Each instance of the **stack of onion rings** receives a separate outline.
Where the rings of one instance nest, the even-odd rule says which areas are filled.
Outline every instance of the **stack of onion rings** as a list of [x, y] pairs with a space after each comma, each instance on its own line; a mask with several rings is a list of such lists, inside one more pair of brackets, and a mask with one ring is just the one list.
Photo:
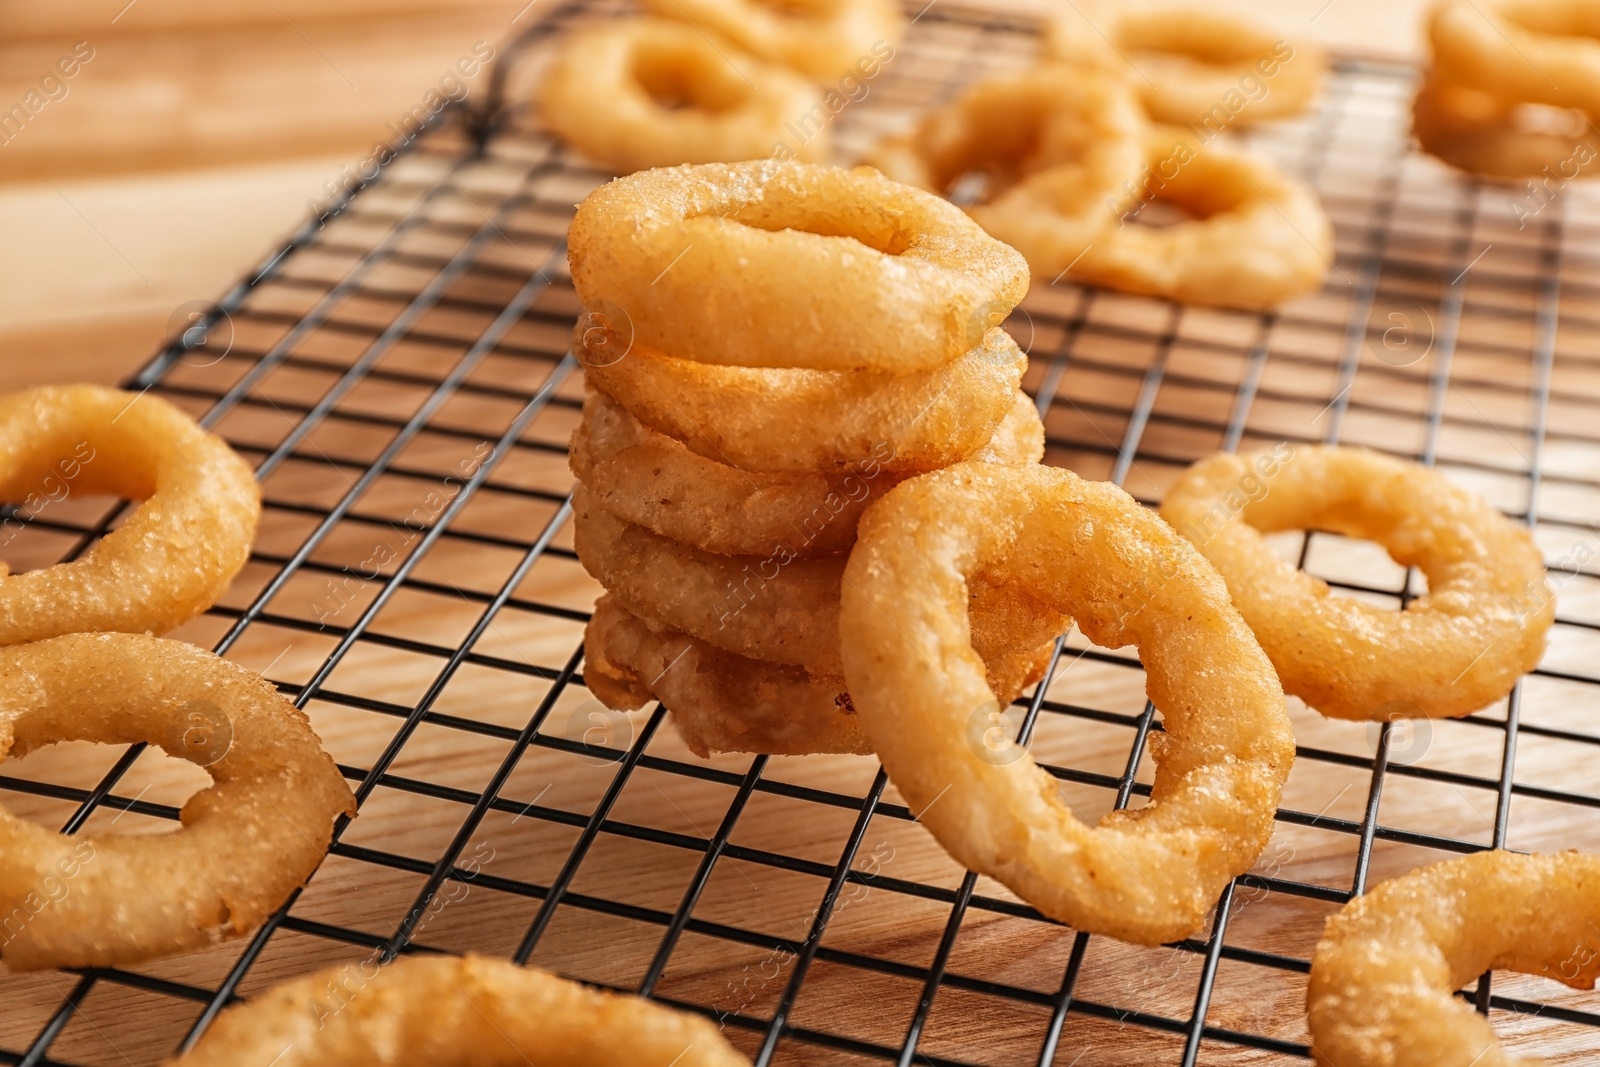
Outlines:
[[[962, 460], [1031, 465], [1044, 455], [1044, 433], [1036, 407], [1019, 389], [1027, 358], [998, 324], [1027, 288], [1024, 261], [943, 200], [862, 169], [847, 171], [769, 161], [646, 172], [613, 182], [580, 204], [568, 241], [572, 276], [585, 306], [573, 345], [592, 391], [572, 444], [574, 544], [581, 562], [608, 592], [588, 628], [586, 677], [602, 702], [631, 711], [655, 696], [668, 703], [686, 743], [695, 751], [864, 751], [840, 672], [838, 616], [844, 560], [863, 509], [904, 477]], [[1036, 679], [1069, 619], [1019, 595], [978, 596], [974, 630], [994, 688], [1010, 699]]]
[[1509, 1055], [1484, 1017], [1455, 992], [1492, 968], [1541, 975], [1577, 989], [1593, 989], [1600, 965], [1600, 857], [1573, 852], [1531, 856], [1493, 850], [1444, 861], [1387, 882], [1351, 902], [1329, 920], [1311, 963], [1307, 1000], [1312, 1049], [1318, 1063], [1334, 1067], [1528, 1067], [1545, 1061]]
[[794, 68], [819, 81], [830, 81], [857, 71], [872, 60], [886, 62], [894, 56], [893, 46], [904, 30], [905, 21], [895, 0], [805, 0], [801, 3], [780, 5], [760, 0], [647, 0], [647, 7], [659, 15], [684, 19], [698, 28], [720, 34], [756, 56]]
[[223, 1013], [193, 1048], [166, 1067], [398, 1067], [469, 1063], [483, 1067], [628, 1065], [632, 1067], [750, 1067], [710, 1021], [632, 996], [611, 994], [499, 959], [407, 956], [382, 967], [371, 961], [334, 967], [280, 985]]
[[[568, 37], [540, 87], [540, 112], [547, 127], [597, 161], [621, 173], [654, 166], [739, 160], [764, 156], [785, 136], [785, 124], [821, 105], [821, 95], [806, 79], [787, 69], [750, 56], [733, 59], [728, 50], [689, 25], [671, 20], [639, 18], [607, 21]], [[825, 159], [831, 142], [825, 126], [799, 146], [799, 157], [810, 160]]]
[[1446, 162], [1470, 172], [1508, 179], [1545, 174], [1561, 182], [1576, 177], [1580, 169], [1600, 155], [1600, 139], [1592, 124], [1600, 112], [1600, 44], [1592, 36], [1595, 8], [1582, 0], [1492, 0], [1448, 0], [1435, 7], [1427, 25], [1434, 66], [1418, 92], [1413, 111], [1413, 128], [1423, 148]]
[[[1088, 483], [1059, 468], [963, 464], [906, 481], [869, 507], [845, 572], [840, 627], [845, 678], [864, 729], [891, 780], [939, 841], [961, 864], [1000, 880], [1041, 911], [1083, 929], [1149, 945], [1188, 936], [1199, 928], [1226, 882], [1253, 865], [1268, 841], [1295, 750], [1279, 681], [1215, 572], [1190, 545], [1123, 491], [1106, 483]], [[970, 726], [996, 708], [996, 698], [967, 634], [968, 586], [980, 575], [1001, 588], [1017, 590], [1071, 616], [1088, 639], [1107, 647], [1138, 645], [1151, 701], [1164, 713], [1164, 731], [1151, 737], [1156, 769], [1150, 804], [1139, 811], [1113, 811], [1094, 829], [1080, 822], [1059, 798], [1055, 781], [1020, 750], [1004, 753], [971, 743]]]
[[[772, 473], [745, 470], [692, 453], [681, 441], [643, 426], [606, 394], [593, 389], [585, 399], [583, 419], [570, 442], [569, 463], [576, 478], [587, 487], [595, 502], [620, 518], [665, 537], [715, 554], [765, 556], [787, 551], [797, 556], [819, 556], [847, 552], [855, 537], [856, 522], [865, 506], [905, 477], [886, 469], [885, 462], [895, 457], [887, 447], [853, 472], [835, 476], [816, 472]], [[1016, 391], [1012, 409], [991, 440], [972, 459], [1016, 463], [1038, 462], [1044, 454], [1044, 430], [1032, 400]]]
[[[1542, 556], [1528, 531], [1431, 469], [1356, 448], [1296, 448], [1287, 460], [1277, 453], [1214, 456], [1195, 464], [1166, 496], [1161, 514], [1214, 564], [1283, 680], [1284, 688], [1328, 716], [1349, 719], [1463, 716], [1503, 696], [1539, 662], [1554, 615], [1554, 596], [1546, 583]], [[1378, 541], [1399, 564], [1418, 567], [1428, 578], [1429, 592], [1398, 612], [1333, 594], [1327, 584], [1280, 559], [1263, 538], [1267, 532], [1313, 528]]]
[[1151, 117], [1160, 122], [1220, 128], [1292, 116], [1303, 111], [1318, 91], [1327, 62], [1319, 50], [1306, 43], [1279, 40], [1243, 18], [1196, 7], [1141, 7], [1102, 3], [1073, 5], [1074, 11], [1051, 22], [1047, 52], [1058, 61], [1101, 68], [1124, 76], [1140, 97]]
[[140, 635], [76, 634], [0, 650], [0, 756], [21, 756], [44, 746], [75, 740], [112, 744], [152, 743], [205, 768], [215, 783], [184, 804], [179, 832], [155, 836], [59, 835], [0, 810], [0, 914], [31, 916], [15, 930], [8, 922], [2, 959], [11, 970], [125, 965], [250, 934], [319, 866], [337, 817], [356, 814], [353, 798], [333, 760], [323, 751], [305, 716], [259, 676], [187, 644]]
[[142, 501], [126, 521], [92, 545], [75, 561], [16, 575], [0, 574], [0, 646], [84, 631], [164, 632], [203, 612], [218, 599], [247, 560], [260, 512], [260, 492], [251, 469], [223, 442], [162, 398], [87, 385], [42, 387], [0, 397], [0, 500], [22, 503], [49, 489], [50, 497], [104, 494]]

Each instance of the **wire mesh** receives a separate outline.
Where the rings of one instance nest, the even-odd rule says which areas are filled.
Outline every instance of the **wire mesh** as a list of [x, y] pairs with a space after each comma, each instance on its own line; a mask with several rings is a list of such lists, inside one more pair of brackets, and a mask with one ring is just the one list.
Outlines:
[[[309, 713], [362, 803], [312, 882], [251, 939], [136, 968], [0, 977], [0, 1062], [28, 1064], [148, 1064], [193, 1041], [229, 1002], [324, 964], [439, 951], [499, 954], [713, 1015], [760, 1064], [1248, 1064], [1303, 1059], [1306, 961], [1325, 917], [1362, 887], [1443, 856], [1491, 847], [1598, 849], [1592, 776], [1600, 571], [1590, 566], [1600, 510], [1600, 334], [1594, 258], [1581, 251], [1600, 223], [1595, 200], [1577, 189], [1534, 193], [1466, 181], [1412, 151], [1406, 128], [1412, 69], [1344, 59], [1313, 115], [1251, 133], [1250, 140], [1317, 186], [1337, 227], [1337, 258], [1324, 291], [1269, 315], [1207, 310], [1056, 283], [1039, 285], [1009, 325], [1032, 358], [1026, 382], [1048, 426], [1048, 461], [1117, 482], [1152, 503], [1191, 460], [1215, 450], [1325, 441], [1360, 443], [1434, 464], [1534, 526], [1558, 588], [1558, 617], [1544, 664], [1504, 702], [1460, 721], [1377, 726], [1332, 722], [1294, 706], [1299, 755], [1271, 849], [1226, 891], [1204, 936], [1148, 949], [1068, 930], [943, 856], [869, 758], [693, 758], [658, 708], [630, 719], [605, 713], [583, 689], [581, 633], [597, 589], [571, 552], [565, 444], [581, 404], [581, 376], [565, 351], [576, 310], [561, 245], [573, 203], [607, 177], [538, 133], [518, 101], [550, 38], [572, 20], [621, 8], [572, 2], [553, 11], [507, 52], [496, 82], [514, 106], [474, 114], [452, 111], [355, 196], [313, 223], [131, 381], [193, 411], [256, 465], [265, 489], [264, 523], [249, 566], [223, 603], [179, 633], [263, 673]], [[1069, 635], [1038, 689], [1018, 701], [1017, 727], [1083, 818], [1146, 801], [1152, 776], [1146, 741], [1160, 726], [1135, 659]], [[12, 811], [74, 831], [160, 832], [203, 777], [154, 750], [62, 746], [8, 765], [0, 786]], [[941, 4], [922, 9], [895, 58], [835, 123], [844, 159], [974, 78], [1031, 60], [1036, 25]], [[1540, 979], [1505, 974], [1468, 990], [1514, 1046], [1535, 1045], [1559, 1062], [1587, 1062], [1600, 1045], [1593, 1001]], [[1398, 606], [1424, 585], [1371, 545], [1316, 533], [1278, 536], [1279, 548], [1350, 595]], [[28, 514], [7, 510], [2, 549], [16, 568], [71, 559], [119, 521], [124, 505], [71, 500]]]

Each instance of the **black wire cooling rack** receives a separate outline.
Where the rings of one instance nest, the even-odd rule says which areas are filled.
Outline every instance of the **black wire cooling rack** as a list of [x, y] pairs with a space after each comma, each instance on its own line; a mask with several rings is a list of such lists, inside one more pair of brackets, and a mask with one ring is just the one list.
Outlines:
[[[1293, 709], [1300, 753], [1268, 855], [1224, 893], [1207, 933], [1174, 946], [1141, 949], [1051, 924], [996, 884], [953, 867], [865, 757], [694, 759], [658, 709], [630, 720], [604, 714], [583, 690], [581, 632], [596, 590], [571, 552], [565, 443], [581, 404], [581, 375], [564, 350], [576, 309], [561, 245], [573, 204], [606, 177], [531, 128], [524, 86], [551, 39], [574, 19], [619, 9], [566, 3], [505, 49], [487, 108], [451, 110], [362, 189], [306, 228], [130, 381], [196, 413], [257, 465], [267, 499], [257, 551], [225, 603], [180, 633], [262, 672], [309, 712], [363, 804], [310, 884], [253, 938], [140, 968], [0, 977], [0, 1062], [147, 1065], [194, 1040], [229, 1002], [327, 963], [439, 951], [496, 953], [711, 1014], [759, 1064], [1253, 1064], [1306, 1058], [1302, 1004], [1308, 955], [1326, 916], [1363, 887], [1443, 856], [1491, 847], [1600, 849], [1593, 765], [1600, 752], [1600, 571], [1592, 566], [1600, 499], [1600, 274], [1590, 253], [1600, 213], [1583, 191], [1478, 185], [1413, 152], [1406, 130], [1412, 68], [1340, 60], [1312, 115], [1250, 134], [1250, 141], [1317, 185], [1337, 226], [1337, 258], [1323, 293], [1267, 315], [1188, 308], [1063, 284], [1039, 286], [1009, 325], [1033, 359], [1026, 383], [1047, 422], [1050, 461], [1117, 482], [1152, 503], [1188, 462], [1210, 451], [1320, 441], [1361, 443], [1435, 464], [1533, 526], [1551, 562], [1560, 608], [1545, 663], [1503, 703], [1460, 721], [1367, 728]], [[1019, 729], [1086, 819], [1149, 796], [1148, 733], [1160, 728], [1135, 659], [1066, 638], [1045, 685], [1018, 703]], [[942, 2], [921, 9], [896, 57], [836, 123], [843, 160], [977, 76], [1030, 61], [1039, 27]], [[200, 780], [157, 752], [64, 746], [7, 766], [0, 788], [13, 811], [76, 830], [160, 831]], [[1543, 980], [1505, 974], [1467, 991], [1509, 1039], [1565, 1062], [1589, 1062], [1600, 1043], [1595, 1003]], [[1399, 606], [1421, 583], [1368, 545], [1310, 533], [1281, 546], [1350, 594]], [[117, 522], [122, 508], [70, 500], [8, 523], [4, 554], [17, 567], [71, 558]]]

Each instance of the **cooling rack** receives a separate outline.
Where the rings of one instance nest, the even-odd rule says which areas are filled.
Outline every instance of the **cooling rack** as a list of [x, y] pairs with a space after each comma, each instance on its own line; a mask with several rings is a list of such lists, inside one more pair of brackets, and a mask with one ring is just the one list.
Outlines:
[[[1310, 115], [1248, 137], [1318, 187], [1337, 228], [1337, 258], [1323, 292], [1266, 315], [1198, 309], [1062, 284], [1040, 284], [1008, 325], [1032, 357], [1026, 383], [1048, 426], [1048, 459], [1155, 501], [1189, 461], [1217, 449], [1356, 442], [1434, 464], [1533, 527], [1550, 561], [1560, 609], [1545, 662], [1504, 701], [1462, 721], [1374, 726], [1329, 722], [1294, 704], [1299, 755], [1269, 852], [1224, 892], [1207, 931], [1176, 945], [1144, 949], [1062, 927], [944, 857], [867, 757], [693, 758], [658, 707], [630, 718], [605, 712], [583, 689], [581, 631], [597, 589], [571, 552], [565, 443], [578, 417], [582, 376], [565, 351], [576, 308], [561, 241], [575, 201], [608, 177], [537, 133], [521, 100], [549, 42], [575, 19], [619, 13], [617, 5], [565, 3], [504, 50], [486, 107], [450, 109], [373, 178], [311, 223], [127, 383], [185, 406], [254, 463], [265, 488], [263, 527], [251, 562], [223, 604], [179, 633], [263, 673], [308, 712], [362, 802], [310, 884], [253, 938], [137, 968], [0, 977], [0, 1061], [17, 1064], [149, 1064], [192, 1041], [233, 1000], [325, 964], [439, 951], [500, 954], [709, 1014], [760, 1064], [1254, 1064], [1306, 1059], [1302, 1005], [1308, 956], [1325, 917], [1361, 888], [1438, 858], [1490, 847], [1597, 850], [1600, 571], [1593, 566], [1600, 504], [1600, 279], [1591, 253], [1600, 211], [1582, 188], [1481, 186], [1414, 152], [1406, 130], [1412, 68], [1341, 59]], [[1147, 801], [1147, 738], [1160, 727], [1134, 658], [1066, 636], [1044, 684], [1015, 707], [1015, 724], [1083, 817]], [[0, 799], [20, 815], [75, 831], [161, 832], [204, 776], [154, 750], [67, 745], [4, 766]], [[1030, 61], [1038, 26], [941, 2], [921, 8], [899, 53], [834, 122], [842, 160], [974, 78]], [[1510, 1041], [1566, 1062], [1590, 1062], [1600, 1043], [1594, 1000], [1529, 976], [1500, 975], [1465, 990]], [[1424, 586], [1373, 546], [1318, 533], [1279, 536], [1279, 548], [1350, 595], [1398, 606]], [[5, 511], [3, 554], [15, 568], [72, 558], [120, 520], [118, 503], [69, 500], [28, 515]]]

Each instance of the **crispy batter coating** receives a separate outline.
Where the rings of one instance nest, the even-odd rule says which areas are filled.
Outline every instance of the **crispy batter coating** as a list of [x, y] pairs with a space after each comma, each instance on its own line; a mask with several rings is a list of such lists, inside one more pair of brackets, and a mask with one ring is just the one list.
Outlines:
[[640, 421], [684, 443], [694, 453], [744, 470], [787, 473], [850, 472], [869, 460], [886, 471], [911, 472], [933, 469], [965, 458], [984, 446], [1013, 407], [1028, 359], [1004, 329], [990, 329], [975, 346], [959, 358], [930, 371], [896, 375], [870, 372], [725, 367], [668, 357], [637, 344], [621, 359], [592, 359], [586, 343], [596, 338], [580, 326], [573, 350], [585, 367], [586, 380], [617, 400]]
[[221, 439], [201, 429], [185, 413], [155, 395], [128, 393], [91, 385], [42, 387], [0, 396], [0, 499], [39, 512], [68, 497], [102, 494], [142, 501], [132, 514], [73, 561], [12, 576], [0, 568], [0, 646], [84, 631], [166, 632], [214, 604], [247, 560], [260, 512], [260, 492], [252, 471]]
[[1511, 1055], [1500, 1044], [1487, 1020], [1454, 992], [1491, 968], [1542, 975], [1578, 989], [1592, 989], [1600, 969], [1600, 857], [1573, 852], [1529, 856], [1494, 850], [1444, 861], [1384, 883], [1352, 901], [1329, 920], [1313, 957], [1306, 999], [1314, 1057], [1325, 1067], [1536, 1067], [1546, 1061]]
[[[1377, 720], [1416, 717], [1458, 717], [1478, 710], [1509, 692], [1516, 680], [1538, 664], [1554, 614], [1554, 595], [1546, 582], [1542, 556], [1528, 531], [1436, 471], [1364, 449], [1282, 446], [1271, 452], [1214, 456], [1196, 463], [1167, 495], [1161, 513], [1218, 568], [1240, 610], [1280, 673], [1285, 689], [1332, 718]], [[1334, 594], [1326, 583], [1280, 559], [1263, 538], [1267, 532], [1315, 528], [1379, 542], [1401, 565], [1418, 567], [1428, 579], [1429, 592], [1398, 611]]]
[[182, 829], [163, 835], [58, 834], [0, 811], [0, 916], [6, 918], [0, 956], [11, 970], [125, 965], [252, 933], [321, 863], [337, 816], [356, 814], [352, 794], [303, 714], [256, 674], [188, 644], [141, 635], [80, 633], [0, 650], [0, 756], [19, 756], [52, 744], [76, 740], [123, 745], [145, 741], [206, 768], [214, 784], [191, 797], [181, 811]]
[[[887, 472], [871, 457], [859, 469], [843, 476], [746, 472], [692, 453], [676, 440], [645, 427], [602, 392], [591, 390], [585, 399], [583, 419], [573, 435], [569, 451], [570, 468], [600, 505], [619, 517], [663, 536], [717, 554], [766, 556], [786, 546], [799, 556], [828, 555], [846, 551], [854, 541], [856, 523], [863, 507], [905, 477]], [[1012, 410], [986, 446], [971, 458], [993, 462], [1036, 463], [1044, 453], [1044, 431], [1032, 400], [1017, 391]]]
[[892, 182], [870, 168], [841, 169], [794, 162], [762, 160], [644, 171], [612, 182], [591, 193], [579, 206], [568, 235], [572, 281], [584, 305], [633, 342], [678, 358], [736, 367], [872, 370], [892, 375], [931, 370], [967, 352], [1018, 303], [1028, 287], [1027, 267], [1020, 254], [986, 234], [958, 208], [931, 194]]
[[601, 992], [551, 974], [484, 957], [413, 956], [380, 967], [372, 960], [336, 966], [277, 986], [223, 1013], [190, 1052], [167, 1063], [169, 1067], [432, 1067], [469, 1064], [480, 1067], [746, 1067], [750, 1061], [733, 1050], [710, 1021], [634, 996]]
[[[1278, 680], [1214, 570], [1154, 514], [1112, 484], [1087, 482], [1060, 468], [967, 464], [908, 480], [867, 509], [845, 574], [840, 629], [845, 677], [863, 726], [889, 777], [940, 843], [961, 863], [1001, 881], [1043, 912], [1082, 929], [1150, 945], [1195, 933], [1228, 880], [1251, 867], [1267, 843], [1295, 749]], [[1147, 676], [1147, 694], [1163, 715], [1164, 730], [1150, 739], [1157, 768], [1149, 805], [1112, 813], [1090, 828], [1060, 800], [1055, 781], [1017, 745], [991, 745], [986, 729], [997, 703], [972, 646], [966, 607], [970, 582], [980, 573], [1003, 589], [1018, 589], [1073, 618], [1086, 637], [1105, 647], [1136, 645]]]
[[[807, 80], [789, 69], [745, 55], [735, 62], [727, 50], [689, 24], [664, 18], [612, 19], [578, 30], [562, 43], [539, 90], [539, 110], [545, 126], [589, 156], [620, 173], [687, 163], [729, 162], [766, 156], [786, 133], [785, 124], [823, 104], [821, 94]], [[830, 130], [824, 126], [798, 147], [801, 158], [820, 161], [828, 157]]]

